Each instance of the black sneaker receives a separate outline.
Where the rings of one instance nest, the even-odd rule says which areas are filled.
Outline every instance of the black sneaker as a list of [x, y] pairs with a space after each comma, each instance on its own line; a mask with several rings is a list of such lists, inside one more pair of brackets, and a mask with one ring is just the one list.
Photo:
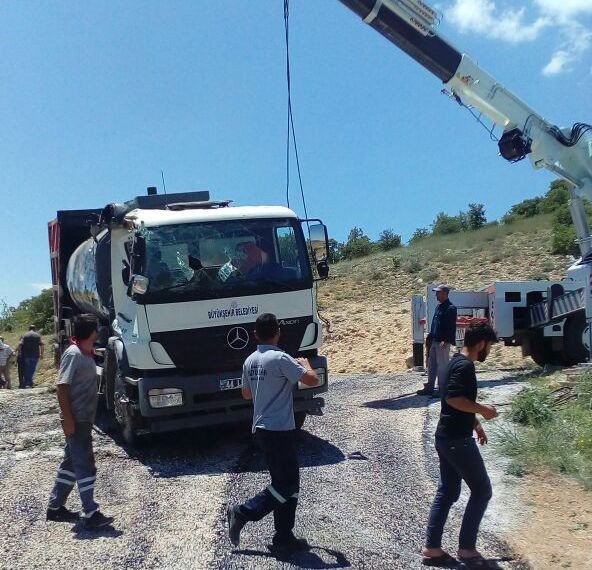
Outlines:
[[246, 522], [238, 512], [236, 506], [227, 506], [227, 515], [228, 533], [230, 541], [233, 546], [239, 546], [240, 542], [240, 533]]
[[441, 398], [439, 390], [434, 390], [430, 395], [431, 398]]
[[96, 529], [111, 525], [115, 518], [106, 516], [99, 511], [96, 511], [93, 515], [87, 518], [85, 516], [83, 519], [84, 523], [84, 527], [88, 529]]
[[432, 396], [435, 390], [427, 388], [424, 387], [416, 392], [417, 395], [421, 395]]
[[64, 506], [62, 506], [57, 509], [52, 509], [48, 508], [46, 515], [46, 520], [50, 521], [59, 522], [76, 522], [79, 518], [79, 512], [71, 511]]
[[309, 544], [305, 538], [296, 538], [291, 532], [289, 536], [283, 537], [274, 536], [270, 550], [276, 554], [283, 556], [288, 555], [300, 550], [304, 550], [309, 548]]

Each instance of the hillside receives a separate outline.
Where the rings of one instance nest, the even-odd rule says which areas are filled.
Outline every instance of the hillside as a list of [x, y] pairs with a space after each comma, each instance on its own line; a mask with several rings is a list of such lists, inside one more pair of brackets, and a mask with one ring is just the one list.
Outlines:
[[[411, 351], [410, 299], [412, 295], [424, 293], [427, 282], [444, 282], [457, 289], [470, 289], [481, 288], [496, 280], [545, 279], [561, 279], [572, 258], [551, 254], [551, 216], [538, 216], [503, 226], [491, 226], [472, 232], [425, 238], [415, 245], [331, 265], [331, 277], [319, 286], [319, 303], [322, 314], [332, 322], [331, 332], [326, 334], [323, 353], [327, 355], [331, 372], [390, 372], [405, 369], [405, 358]], [[531, 366], [533, 361], [521, 358], [520, 349], [495, 346], [487, 366]]]

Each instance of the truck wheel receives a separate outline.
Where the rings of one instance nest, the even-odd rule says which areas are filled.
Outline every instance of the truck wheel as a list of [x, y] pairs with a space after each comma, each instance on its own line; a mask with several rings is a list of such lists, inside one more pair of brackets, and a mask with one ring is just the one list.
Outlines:
[[552, 339], [543, 337], [542, 335], [538, 335], [531, 340], [530, 355], [535, 363], [542, 367], [547, 365], [556, 366], [561, 366], [565, 365], [565, 359], [563, 353], [552, 349]]
[[567, 319], [564, 329], [564, 349], [563, 351], [565, 363], [569, 366], [588, 361], [588, 352], [583, 342], [583, 334], [586, 327], [586, 320], [584, 312], [580, 312], [575, 315]]
[[302, 428], [305, 422], [307, 416], [307, 412], [295, 412], [294, 414], [296, 429], [299, 429], [298, 430]]
[[117, 366], [114, 382], [113, 407], [116, 419], [120, 427], [123, 438], [128, 445], [132, 446], [137, 443], [136, 424], [134, 414], [128, 399], [125, 385], [118, 366]]
[[115, 377], [117, 373], [117, 363], [116, 356], [113, 350], [107, 349], [105, 356], [105, 360], [103, 373], [104, 379], [103, 384], [104, 396], [103, 394], [104, 400], [105, 408], [109, 410], [114, 410]]

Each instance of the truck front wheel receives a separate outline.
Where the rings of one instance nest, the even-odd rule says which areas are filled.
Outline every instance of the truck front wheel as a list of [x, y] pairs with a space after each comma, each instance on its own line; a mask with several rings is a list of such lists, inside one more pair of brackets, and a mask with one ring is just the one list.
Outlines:
[[116, 419], [120, 427], [123, 438], [126, 443], [131, 446], [137, 443], [136, 422], [133, 410], [128, 398], [125, 384], [118, 366], [116, 373], [114, 385], [113, 402], [113, 407]]
[[583, 336], [586, 326], [585, 312], [581, 311], [567, 319], [564, 328], [564, 347], [563, 354], [567, 365], [573, 365], [586, 362], [588, 358], [588, 352], [583, 341]]

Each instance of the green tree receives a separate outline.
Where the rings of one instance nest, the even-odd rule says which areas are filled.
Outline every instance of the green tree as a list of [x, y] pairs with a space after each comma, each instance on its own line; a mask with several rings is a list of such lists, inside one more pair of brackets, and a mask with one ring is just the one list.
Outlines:
[[351, 259], [368, 255], [373, 251], [372, 243], [368, 236], [364, 233], [362, 229], [358, 227], [355, 227], [350, 230], [347, 241], [343, 249], [343, 256], [347, 259]]
[[451, 216], [441, 211], [436, 217], [432, 225], [432, 235], [444, 235], [462, 232], [467, 221], [459, 216]]
[[45, 289], [39, 295], [31, 297], [21, 302], [12, 312], [12, 324], [14, 328], [21, 329], [25, 329], [32, 324], [45, 333], [53, 332], [53, 297], [51, 289]]
[[471, 230], [478, 230], [486, 225], [487, 221], [485, 214], [485, 208], [483, 204], [479, 203], [471, 203], [468, 205], [469, 209], [467, 214], [468, 218], [468, 228]]
[[385, 229], [380, 233], [378, 242], [380, 247], [384, 250], [388, 250], [397, 248], [401, 246], [401, 236], [397, 234], [396, 235], [392, 229]]
[[503, 223], [510, 223], [519, 219], [534, 217], [540, 213], [539, 207], [543, 199], [542, 197], [536, 197], [534, 198], [525, 200], [511, 207], [510, 209], [502, 218]]
[[417, 228], [409, 240], [409, 244], [412, 244], [417, 242], [425, 238], [430, 236], [430, 232], [427, 228], [423, 227], [424, 228]]
[[343, 257], [344, 244], [334, 239], [330, 238], [329, 241], [329, 257], [328, 259], [329, 263], [335, 263], [341, 260], [344, 256]]
[[540, 204], [538, 209], [540, 213], [553, 213], [558, 210], [561, 206], [568, 204], [569, 198], [569, 184], [564, 180], [557, 180], [552, 182], [548, 191], [545, 195]]

